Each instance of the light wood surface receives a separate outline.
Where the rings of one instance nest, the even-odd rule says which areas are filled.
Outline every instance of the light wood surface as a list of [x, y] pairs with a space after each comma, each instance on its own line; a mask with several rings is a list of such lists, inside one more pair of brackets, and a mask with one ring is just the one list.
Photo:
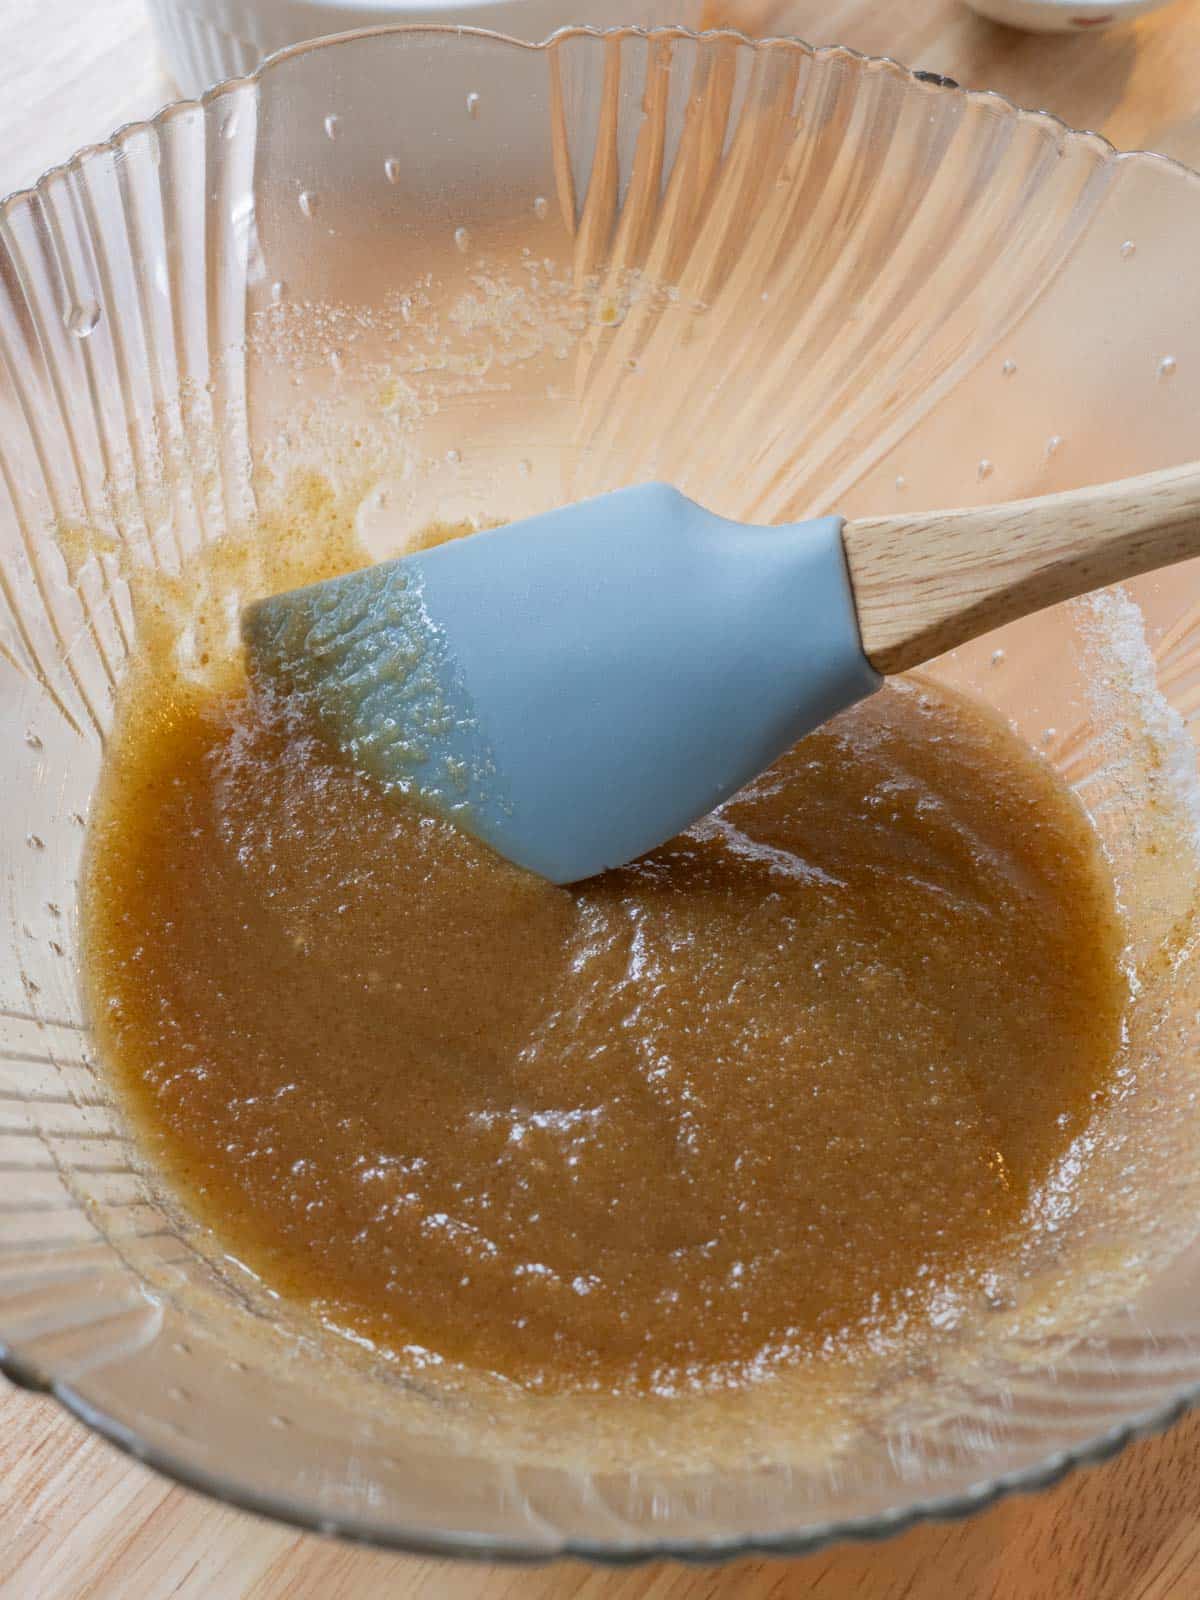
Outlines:
[[[388, 1600], [1193, 1600], [1200, 1595], [1200, 1417], [1032, 1500], [1013, 1499], [963, 1524], [922, 1527], [882, 1546], [844, 1547], [796, 1562], [746, 1562], [706, 1571], [664, 1565], [610, 1574], [571, 1564], [533, 1571], [446, 1564], [372, 1553], [300, 1535], [198, 1498], [132, 1464], [48, 1402], [10, 1390], [0, 1392], [0, 1595], [6, 1600]], [[1200, 0], [1186, 0], [1121, 32], [1050, 40], [1018, 35], [982, 22], [950, 0], [747, 0], [762, 28], [882, 53], [1053, 110], [1075, 125], [1096, 127], [1122, 147], [1150, 146], [1200, 166]], [[171, 95], [138, 0], [0, 0], [0, 191], [20, 187], [76, 148], [155, 108]]]
[[843, 540], [852, 582], [864, 652], [881, 674], [902, 673], [993, 629], [1064, 600], [1200, 555], [1200, 464], [1192, 464], [1127, 480], [998, 505], [859, 519], [844, 526]]

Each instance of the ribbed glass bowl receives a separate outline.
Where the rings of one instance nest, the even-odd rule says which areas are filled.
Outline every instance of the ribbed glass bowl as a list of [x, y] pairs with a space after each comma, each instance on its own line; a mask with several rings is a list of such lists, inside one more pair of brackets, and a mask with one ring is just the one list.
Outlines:
[[[538, 1397], [443, 1369], [415, 1370], [310, 1325], [194, 1226], [139, 1158], [90, 1046], [79, 986], [76, 897], [88, 809], [116, 690], [140, 629], [165, 620], [197, 674], [241, 602], [269, 581], [271, 540], [331, 536], [352, 516], [378, 556], [430, 518], [511, 517], [651, 476], [669, 479], [718, 512], [758, 522], [1016, 497], [1177, 463], [1200, 453], [1200, 180], [1169, 162], [838, 48], [730, 35], [569, 31], [540, 47], [450, 30], [372, 31], [277, 56], [256, 74], [87, 149], [0, 210], [0, 1330], [4, 1365], [136, 1455], [233, 1502], [335, 1533], [409, 1548], [532, 1557], [796, 1550], [960, 1511], [1099, 1457], [1190, 1403], [1200, 1377], [1195, 768], [1191, 734], [1200, 707], [1200, 569], [1058, 610], [944, 660], [943, 680], [972, 688], [1005, 713], [1076, 785], [1105, 841], [1130, 927], [1131, 1009], [1121, 1092], [1034, 1200], [1042, 1241], [980, 1304], [946, 1306], [903, 1359], [886, 1356], [824, 1394], [783, 1381], [743, 1394], [638, 1401]], [[218, 540], [264, 550], [261, 582], [220, 563]]]

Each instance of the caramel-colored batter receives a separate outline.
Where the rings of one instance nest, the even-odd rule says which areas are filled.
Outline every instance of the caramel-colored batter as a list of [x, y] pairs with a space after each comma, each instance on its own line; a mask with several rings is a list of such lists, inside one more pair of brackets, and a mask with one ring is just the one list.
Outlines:
[[1112, 893], [1084, 816], [1051, 771], [981, 710], [924, 687], [895, 686], [805, 741], [723, 810], [637, 864], [571, 889], [553, 888], [511, 867], [448, 825], [389, 799], [297, 724], [288, 706], [239, 691], [207, 697], [164, 684], [141, 689], [125, 708], [93, 826], [84, 908], [91, 1008], [106, 1059], [155, 1161], [235, 1256], [333, 1322], [394, 1350], [416, 1346], [534, 1385], [672, 1389], [740, 1379], [805, 1359], [853, 1353], [931, 1326], [1014, 1261], [1030, 1199], [1090, 1117], [1111, 1076], [1125, 995]]

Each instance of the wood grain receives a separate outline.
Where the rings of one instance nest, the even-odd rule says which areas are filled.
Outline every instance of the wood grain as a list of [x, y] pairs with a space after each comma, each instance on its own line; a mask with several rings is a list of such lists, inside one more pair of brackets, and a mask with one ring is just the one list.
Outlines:
[[[537, 1570], [453, 1565], [380, 1554], [331, 1543], [230, 1510], [160, 1480], [88, 1432], [50, 1401], [7, 1390], [0, 1393], [0, 1595], [5, 1600], [466, 1600], [1051, 1600], [1192, 1600], [1200, 1594], [1200, 1417], [1034, 1499], [1013, 1499], [965, 1523], [922, 1527], [883, 1545], [841, 1547], [798, 1562], [749, 1561], [707, 1571], [661, 1565], [610, 1574], [570, 1563]], [[1024, 36], [981, 22], [952, 0], [747, 0], [723, 1], [725, 9], [771, 32], [795, 32], [818, 43], [842, 42], [1047, 107], [1075, 125], [1095, 127], [1125, 147], [1148, 145], [1200, 165], [1200, 4], [1187, 0], [1121, 32], [1051, 40]], [[0, 191], [25, 186], [47, 166], [127, 120], [151, 114], [171, 94], [138, 0], [0, 0]]]
[[992, 506], [859, 519], [844, 526], [843, 540], [854, 591], [864, 651], [879, 673], [902, 673], [993, 629], [1064, 600], [1200, 555], [1200, 465], [1192, 464], [1123, 481]]

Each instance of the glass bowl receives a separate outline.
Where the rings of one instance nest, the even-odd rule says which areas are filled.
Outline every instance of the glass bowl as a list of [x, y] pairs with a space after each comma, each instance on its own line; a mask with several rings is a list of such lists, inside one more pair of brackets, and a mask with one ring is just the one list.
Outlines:
[[[1117, 1094], [1037, 1196], [1041, 1246], [976, 1304], [950, 1303], [908, 1349], [819, 1394], [813, 1385], [674, 1399], [535, 1398], [477, 1374], [410, 1366], [344, 1338], [322, 1337], [185, 1216], [131, 1142], [91, 1046], [78, 983], [77, 873], [117, 684], [140, 629], [168, 626], [187, 671], [228, 642], [240, 602], [272, 583], [281, 542], [344, 537], [350, 518], [377, 557], [429, 520], [517, 516], [639, 479], [667, 478], [719, 513], [762, 522], [1010, 498], [1148, 470], [1193, 456], [1200, 394], [1200, 319], [1192, 263], [1200, 251], [1200, 179], [1163, 158], [1125, 154], [1042, 115], [850, 52], [715, 33], [570, 30], [535, 48], [479, 32], [377, 30], [292, 49], [244, 79], [122, 131], [4, 203], [0, 261], [0, 715], [6, 748], [0, 833], [8, 957], [0, 974], [0, 1312], [4, 1368], [155, 1467], [235, 1503], [325, 1531], [410, 1549], [517, 1557], [707, 1557], [878, 1534], [1042, 1483], [1179, 1414], [1200, 1382], [1200, 1111], [1197, 1104], [1197, 803], [1193, 728], [1200, 702], [1200, 568], [1194, 564], [1022, 623], [939, 662], [934, 673], [992, 702], [1076, 786], [1105, 842], [1128, 921], [1133, 1001]], [[261, 553], [259, 576], [233, 588], [222, 549]]]

